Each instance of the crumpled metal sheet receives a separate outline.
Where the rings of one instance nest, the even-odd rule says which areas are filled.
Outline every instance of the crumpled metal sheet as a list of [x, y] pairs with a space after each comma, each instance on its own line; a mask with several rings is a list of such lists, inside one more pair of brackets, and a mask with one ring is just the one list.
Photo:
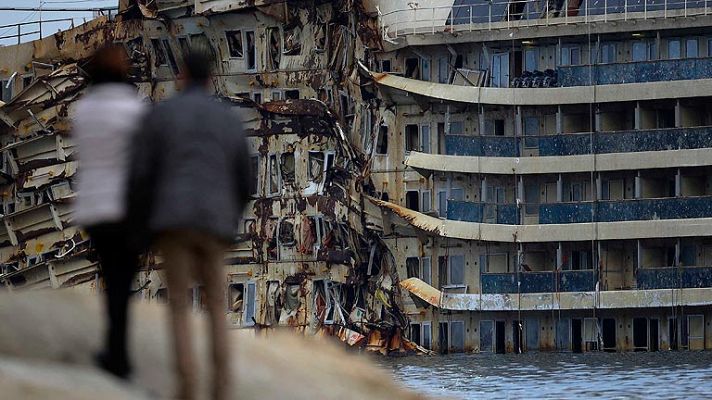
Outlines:
[[441, 307], [442, 292], [423, 281], [417, 278], [409, 278], [400, 282], [400, 286], [407, 290], [411, 293], [425, 301], [429, 304], [439, 308]]

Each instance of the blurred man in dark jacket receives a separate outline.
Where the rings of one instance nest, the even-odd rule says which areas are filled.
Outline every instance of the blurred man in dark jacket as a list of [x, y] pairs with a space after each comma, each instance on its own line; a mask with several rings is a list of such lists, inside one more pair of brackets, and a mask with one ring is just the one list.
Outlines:
[[148, 230], [164, 259], [168, 287], [180, 398], [195, 398], [196, 364], [192, 352], [189, 319], [191, 300], [188, 295], [193, 279], [198, 280], [205, 295], [212, 333], [213, 383], [213, 399], [226, 399], [230, 375], [227, 342], [224, 252], [233, 240], [244, 207], [248, 200], [251, 175], [247, 145], [240, 119], [236, 113], [209, 96], [208, 89], [213, 61], [207, 52], [193, 50], [185, 57], [183, 65], [185, 88], [178, 96], [156, 106], [144, 122], [144, 129], [135, 138], [129, 189], [129, 216], [136, 224], [146, 220]]

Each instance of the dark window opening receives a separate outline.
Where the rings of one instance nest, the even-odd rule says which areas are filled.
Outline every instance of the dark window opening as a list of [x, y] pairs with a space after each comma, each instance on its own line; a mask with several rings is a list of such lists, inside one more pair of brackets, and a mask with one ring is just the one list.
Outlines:
[[505, 132], [505, 121], [502, 119], [497, 119], [495, 120], [494, 121], [494, 132], [493, 132], [495, 136], [504, 136]]
[[33, 77], [31, 76], [24, 76], [22, 79], [23, 90], [30, 86], [33, 80]]
[[582, 333], [582, 319], [571, 319], [571, 332], [572, 352], [577, 353], [583, 353], [582, 340], [583, 340]]
[[323, 176], [324, 164], [324, 156], [322, 152], [309, 152], [309, 176], [312, 181], [317, 182], [321, 182]]
[[647, 351], [648, 347], [648, 320], [645, 318], [633, 318], [633, 339], [634, 351]]
[[420, 75], [420, 70], [419, 72], [420, 65], [419, 58], [407, 58], [405, 62], [405, 78], [419, 79]]
[[659, 319], [649, 319], [649, 351], [654, 352], [659, 351]]
[[496, 321], [495, 329], [496, 343], [496, 354], [505, 354], [506, 350], [505, 324], [505, 321]]
[[255, 103], [260, 104], [262, 103], [262, 94], [260, 93], [254, 93], [253, 95], [253, 99]]
[[384, 72], [391, 72], [391, 61], [389, 60], [382, 60], [381, 63], [381, 71]]
[[258, 194], [258, 190], [259, 174], [258, 175], [259, 167], [259, 156], [251, 156], [250, 161], [250, 166], [253, 179], [251, 180], [250, 185], [250, 194]]
[[281, 162], [280, 169], [282, 177], [283, 182], [294, 182], [295, 178], [295, 158], [293, 152], [289, 152], [281, 155]]
[[280, 49], [281, 47], [281, 42], [279, 28], [267, 28], [268, 48], [268, 69], [273, 70], [278, 69], [280, 65], [281, 53]]
[[376, 149], [377, 154], [387, 154], [388, 148], [388, 128], [386, 125], [382, 125], [379, 127], [379, 131]]
[[295, 240], [294, 227], [293, 223], [285, 220], [282, 220], [279, 225], [279, 241], [281, 245], [286, 246], [292, 246], [295, 244]]
[[181, 37], [177, 39], [183, 56], [185, 56], [189, 53], [190, 49], [190, 46], [187, 38], [185, 37]]
[[614, 352], [616, 351], [616, 324], [615, 319], [611, 318], [604, 318], [602, 321], [602, 329], [603, 351]]
[[382, 192], [381, 195], [381, 200], [386, 201], [386, 202], [389, 201], [389, 196], [387, 192]]
[[160, 40], [158, 39], [151, 39], [151, 44], [153, 48], [155, 56], [154, 65], [155, 67], [166, 66], [168, 65], [168, 62]]
[[417, 323], [412, 323], [410, 326], [410, 340], [415, 343], [419, 345], [421, 344], [421, 325]]
[[419, 192], [416, 190], [406, 191], [406, 207], [409, 209], [416, 211], [420, 211], [419, 206]]
[[418, 125], [410, 124], [405, 126], [405, 141], [406, 147], [405, 151], [408, 152], [413, 151], [417, 151], [419, 143], [418, 144], [419, 138]]
[[162, 42], [166, 54], [171, 68], [174, 74], [178, 74], [179, 71], [178, 64], [175, 57], [171, 47], [169, 41], [164, 39]]
[[522, 323], [518, 320], [513, 320], [512, 323], [513, 348], [514, 353], [518, 354], [522, 354]]
[[242, 30], [233, 30], [231, 31], [226, 31], [225, 33], [227, 41], [230, 57], [237, 58], [242, 58], [244, 54]]
[[447, 354], [449, 350], [449, 328], [447, 322], [439, 322], [439, 349], [442, 354]]
[[657, 113], [657, 124], [659, 129], [668, 128], [675, 128], [675, 113], [674, 109], [660, 109]]
[[246, 50], [247, 58], [247, 70], [256, 70], [256, 46], [255, 31], [246, 31], [245, 34], [245, 39], [247, 46]]
[[406, 263], [407, 277], [410, 278], [420, 278], [419, 267], [419, 258], [417, 257], [409, 257], [407, 258], [406, 259]]
[[290, 100], [296, 100], [300, 98], [299, 90], [293, 89], [291, 90], [286, 90], [284, 91], [284, 95], [285, 99]]
[[230, 284], [228, 288], [228, 303], [229, 311], [237, 313], [243, 313], [244, 299], [243, 297], [244, 293], [244, 285], [240, 283], [236, 284]]
[[284, 55], [300, 55], [302, 46], [301, 41], [301, 30], [297, 27], [290, 29], [285, 29], [284, 34], [285, 39], [284, 42]]

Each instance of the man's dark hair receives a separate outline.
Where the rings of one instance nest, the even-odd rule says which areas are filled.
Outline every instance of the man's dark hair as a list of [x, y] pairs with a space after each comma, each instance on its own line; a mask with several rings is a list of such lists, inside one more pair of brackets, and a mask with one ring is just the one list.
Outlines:
[[208, 81], [212, 74], [212, 70], [214, 63], [213, 55], [207, 50], [199, 48], [191, 48], [189, 52], [184, 56], [183, 61], [184, 68], [188, 79], [194, 82], [204, 83]]
[[119, 44], [110, 44], [97, 49], [85, 67], [90, 83], [94, 84], [111, 83], [124, 83], [128, 82], [128, 78], [130, 66], [128, 55], [125, 48]]

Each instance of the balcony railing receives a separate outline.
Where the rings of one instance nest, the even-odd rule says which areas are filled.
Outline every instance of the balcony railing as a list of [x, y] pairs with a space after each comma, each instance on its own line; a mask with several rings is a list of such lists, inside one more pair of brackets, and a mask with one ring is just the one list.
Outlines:
[[636, 199], [616, 201], [606, 201], [571, 203], [558, 203], [540, 204], [539, 209], [539, 224], [556, 224], [596, 222], [610, 222], [644, 220], [704, 218], [712, 217], [712, 196], [701, 196], [699, 197], [647, 199]]
[[595, 291], [596, 279], [596, 275], [594, 270], [525, 272], [518, 273], [481, 273], [481, 286], [483, 294], [526, 293], [574, 292]]
[[712, 267], [666, 267], [662, 268], [642, 268], [637, 270], [636, 275], [638, 289], [662, 289], [685, 288], [693, 288], [712, 287]]
[[705, 79], [712, 78], [712, 58], [702, 58], [680, 59], [592, 65], [557, 67], [557, 77], [559, 86], [565, 87], [631, 83]]
[[490, 223], [514, 225], [518, 223], [518, 211], [515, 204], [501, 204], [447, 200], [447, 219], [461, 221], [469, 222]]
[[387, 40], [413, 34], [423, 34], [450, 33], [520, 27], [583, 23], [594, 23], [612, 21], [626, 21], [630, 19], [666, 18], [706, 15], [710, 12], [709, 0], [563, 0], [560, 7], [552, 6], [558, 2], [531, 0], [495, 0], [490, 2], [467, 0], [458, 0], [451, 6], [421, 7], [417, 5], [405, 8], [379, 12], [379, 23], [383, 37]]
[[[538, 216], [538, 224], [568, 224], [575, 223], [608, 222], [702, 218], [712, 217], [712, 196], [701, 196], [697, 197], [642, 199], [634, 199], [613, 201], [605, 200], [595, 201], [536, 204], [526, 203], [521, 204], [523, 210], [527, 210], [527, 218]], [[501, 204], [448, 200], [447, 209], [447, 219], [457, 221], [514, 225], [519, 224], [519, 211], [515, 204]]]
[[447, 135], [445, 139], [446, 155], [497, 157], [521, 157], [526, 155], [555, 156], [617, 153], [693, 149], [712, 147], [712, 126], [638, 130], [529, 136], [481, 136]]

